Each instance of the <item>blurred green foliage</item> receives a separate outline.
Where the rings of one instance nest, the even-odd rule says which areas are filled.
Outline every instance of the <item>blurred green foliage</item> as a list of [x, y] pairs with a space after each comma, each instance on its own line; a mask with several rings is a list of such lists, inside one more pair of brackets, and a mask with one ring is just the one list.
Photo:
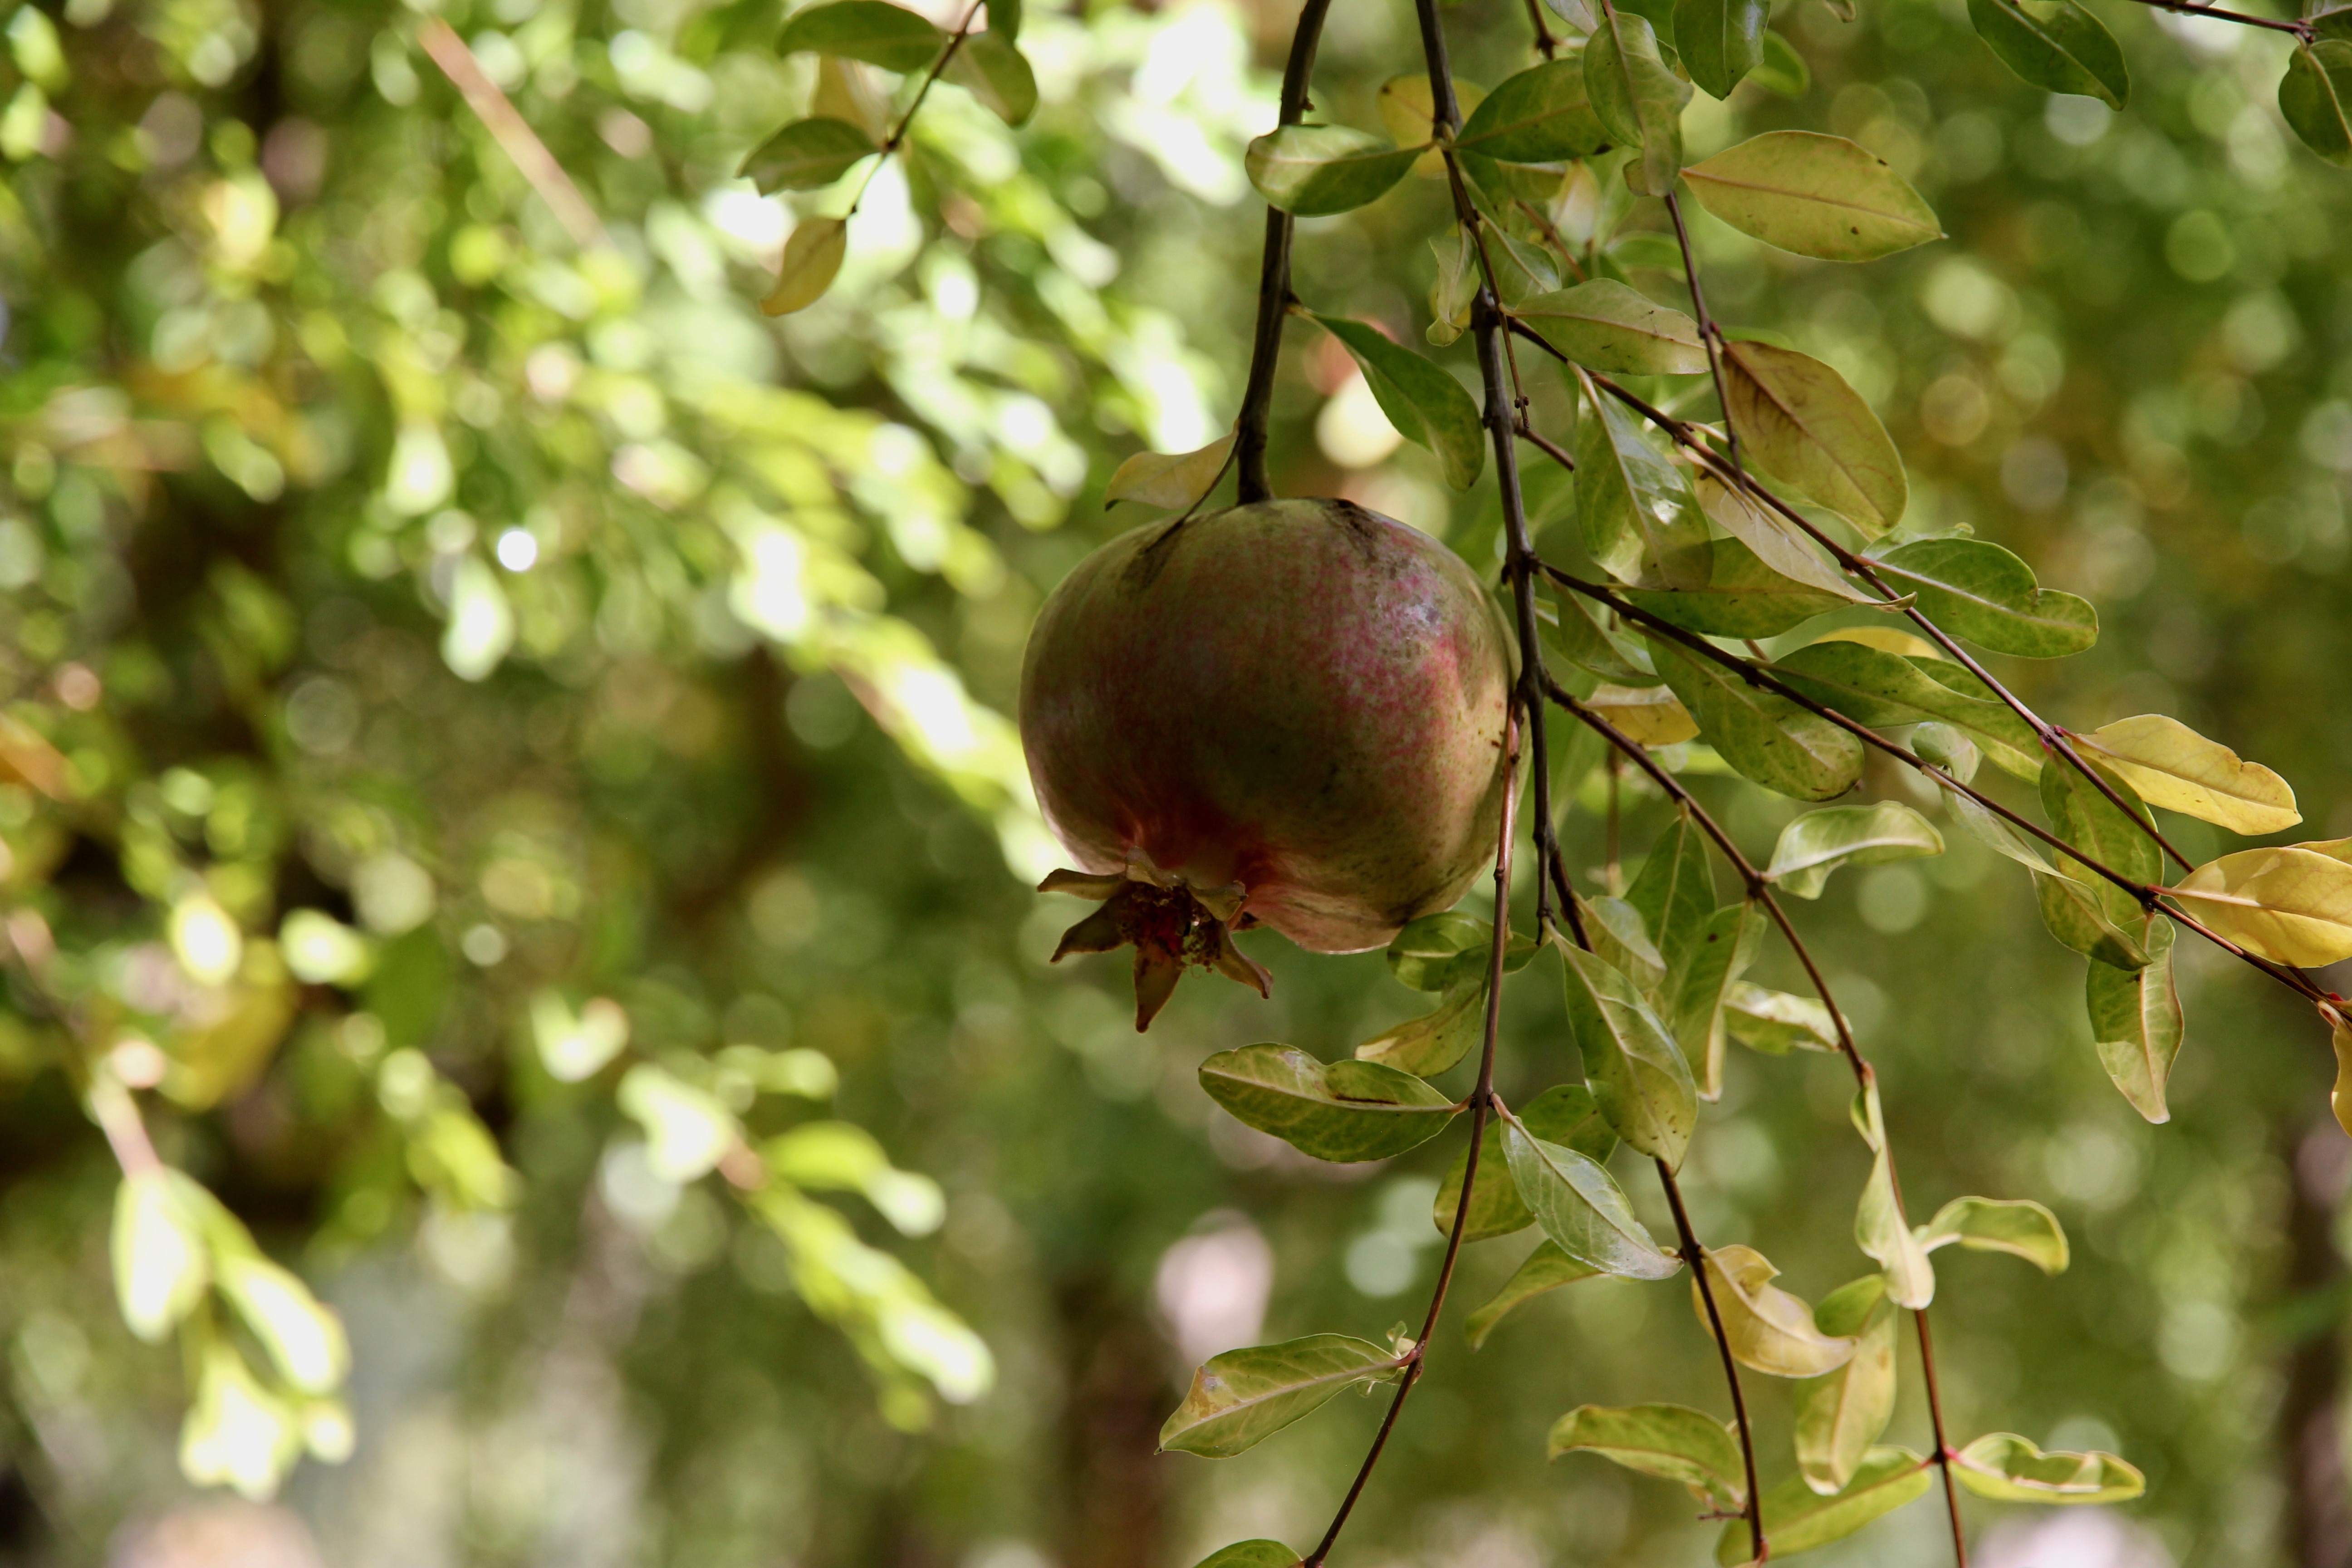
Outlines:
[[[178, 1434], [194, 1409], [193, 1472], [266, 1494], [307, 1444], [283, 1494], [331, 1563], [1179, 1564], [1244, 1535], [1311, 1539], [1356, 1463], [1378, 1407], [1350, 1400], [1230, 1467], [1150, 1449], [1192, 1362], [1232, 1345], [1331, 1329], [1372, 1340], [1424, 1298], [1443, 1142], [1375, 1170], [1313, 1166], [1216, 1111], [1192, 1077], [1212, 1050], [1278, 1038], [1326, 1056], [1421, 1006], [1370, 957], [1311, 960], [1262, 938], [1274, 1001], [1195, 984], [1138, 1038], [1110, 960], [1043, 966], [1074, 905], [1024, 889], [1052, 863], [1008, 721], [1024, 634], [1041, 593], [1125, 521], [1098, 500], [1120, 457], [1210, 442], [1237, 395], [1261, 226], [1241, 149], [1268, 125], [1287, 12], [1192, 4], [1026, 16], [1042, 105], [1018, 133], [946, 85], [864, 196], [834, 289], [773, 323], [756, 309], [795, 218], [842, 212], [848, 189], [764, 199], [734, 169], [820, 88], [811, 57], [776, 58], [773, 5], [499, 0], [425, 13], [325, 0], [73, 0], [7, 15], [0, 107], [0, 767], [8, 990], [0, 1031], [0, 1559], [21, 1563], [260, 1561], [163, 1555], [187, 1504]], [[2137, 80], [2127, 110], [2028, 89], [1975, 41], [1960, 0], [1882, 0], [1853, 21], [1799, 0], [1774, 19], [1811, 70], [1794, 100], [1749, 85], [1685, 112], [1692, 157], [1782, 125], [1853, 136], [1919, 187], [1951, 239], [1860, 269], [1803, 262], [1693, 217], [1717, 311], [1829, 360], [1880, 410], [1908, 463], [1915, 531], [1969, 524], [2102, 607], [2095, 651], [2002, 673], [2063, 722], [2169, 711], [2294, 779], [2312, 829], [2351, 834], [2352, 186], [2286, 135], [2272, 102], [2286, 45], [2216, 21], [2104, 5]], [[2347, 1486], [2331, 1433], [2346, 1290], [2334, 1215], [2348, 1168], [2308, 1016], [2184, 945], [2189, 1029], [2167, 1127], [2146, 1126], [2105, 1079], [2081, 1017], [2080, 964], [2046, 940], [2009, 867], [1962, 840], [1944, 858], [1847, 874], [1805, 910], [1874, 1058], [1915, 1206], [1969, 1192], [2051, 1202], [2077, 1244], [2063, 1278], [1948, 1252], [1937, 1321], [1952, 1426], [2124, 1453], [2151, 1483], [2125, 1522], [2053, 1526], [1969, 1500], [1986, 1564], [2308, 1563]], [[1714, 1354], [1675, 1286], [1596, 1279], [1523, 1309], [1473, 1357], [1449, 1319], [1349, 1548], [1368, 1563], [1697, 1562], [1715, 1538], [1675, 1491], [1540, 1446], [1571, 1405], [1721, 1401]], [[1813, 1298], [1858, 1268], [1841, 1215], [1864, 1169], [1836, 1063], [1736, 1056], [1686, 1184], [1702, 1236], [1757, 1241]], [[1343, 493], [1444, 536], [1482, 571], [1498, 560], [1492, 490], [1452, 496], [1428, 453], [1396, 443], [1338, 345], [1300, 325], [1276, 390], [1276, 470], [1288, 493]], [[1307, 304], [1420, 340], [1444, 186], [1413, 175], [1375, 206], [1301, 225], [1296, 289]], [[109, 1253], [133, 1094], [157, 1152], [226, 1206], [160, 1207], [154, 1323], [187, 1309], [188, 1364], [124, 1326]], [[1409, 7], [1339, 6], [1316, 79], [1328, 117], [1372, 127], [1381, 82], [1418, 68]], [[349, 1328], [349, 1384], [237, 1284], [241, 1244], [296, 1268]], [[1514, 1096], [1560, 1077], [1557, 992], [1512, 991], [1502, 1081]], [[1491, 85], [1528, 58], [1520, 9], [1469, 0], [1451, 16], [1460, 75]], [[1570, 770], [1570, 868], [1599, 884], [1610, 777], [1587, 750]], [[1916, 1507], [1819, 1562], [1941, 1562], [1938, 1521]], [[460, 44], [551, 161], [468, 106], [427, 44]], [[1787, 808], [1697, 780], [1760, 860]], [[1671, 818], [1630, 776], [1619, 787], [1629, 862]], [[1680, 303], [1657, 236], [1618, 247], [1635, 283]], [[1490, 1295], [1525, 1245], [1472, 1250], [1459, 1301]], [[1909, 1349], [1894, 1440], [1927, 1447]], [[1760, 1389], [1761, 1422], [1782, 1451], [1786, 1394]], [[2168, 818], [2197, 859], [2222, 836]]]

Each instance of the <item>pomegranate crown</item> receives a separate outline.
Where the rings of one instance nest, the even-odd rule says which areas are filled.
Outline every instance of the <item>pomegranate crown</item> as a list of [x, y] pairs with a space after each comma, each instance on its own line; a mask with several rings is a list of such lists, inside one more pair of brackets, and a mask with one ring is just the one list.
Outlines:
[[1122, 870], [1107, 874], [1056, 868], [1039, 884], [1039, 891], [1069, 893], [1101, 901], [1102, 907], [1066, 931], [1052, 957], [1056, 963], [1067, 954], [1106, 952], [1133, 944], [1137, 1029], [1143, 1032], [1167, 1001], [1188, 964], [1211, 968], [1266, 995], [1271, 983], [1267, 971], [1235, 946], [1231, 932], [1252, 923], [1245, 912], [1247, 889], [1238, 880], [1210, 889], [1194, 888], [1182, 875], [1162, 871], [1140, 847], [1130, 847]]

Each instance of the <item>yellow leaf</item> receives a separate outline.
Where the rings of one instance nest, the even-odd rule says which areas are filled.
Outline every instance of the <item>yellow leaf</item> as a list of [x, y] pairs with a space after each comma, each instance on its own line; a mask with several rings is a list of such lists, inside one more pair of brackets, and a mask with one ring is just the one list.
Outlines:
[[1604, 683], [1597, 688], [1585, 703], [1631, 739], [1649, 746], [1674, 744], [1696, 737], [1699, 730], [1690, 714], [1666, 687], [1625, 687]]
[[1181, 510], [1197, 503], [1213, 487], [1224, 468], [1235, 440], [1232, 433], [1198, 450], [1182, 454], [1137, 453], [1121, 463], [1111, 478], [1106, 492], [1106, 502], [1129, 500], [1158, 508]]
[[1943, 650], [1923, 637], [1890, 627], [1851, 626], [1831, 630], [1814, 640], [1821, 642], [1844, 641], [1907, 658], [1926, 658], [1949, 661]]
[[803, 310], [823, 296], [837, 274], [845, 254], [845, 220], [838, 218], [814, 218], [802, 221], [793, 230], [783, 249], [777, 283], [760, 305], [764, 314], [777, 317]]
[[69, 770], [66, 759], [37, 731], [11, 715], [0, 712], [0, 778], [13, 777], [57, 801], [66, 799], [69, 792]]
[[[1820, 1331], [1810, 1306], [1799, 1298], [1768, 1283], [1779, 1271], [1760, 1254], [1745, 1246], [1734, 1245], [1706, 1251], [1706, 1281], [1711, 1288], [1731, 1354], [1743, 1364], [1774, 1376], [1811, 1378], [1834, 1370], [1853, 1358], [1858, 1341], [1853, 1336], [1829, 1336]], [[1707, 1325], [1706, 1306], [1694, 1279], [1694, 1302], [1703, 1325]]]
[[2225, 856], [2200, 868], [2170, 889], [2197, 918], [2242, 947], [2273, 962], [2305, 967], [2320, 967], [2352, 956], [2352, 861], [2334, 857], [2334, 844], [2321, 850], [2300, 847], [2248, 850]]
[[[1433, 100], [1426, 73], [1412, 73], [1392, 78], [1379, 89], [1376, 101], [1383, 125], [1398, 146], [1403, 147], [1422, 146], [1434, 140]], [[1454, 84], [1458, 110], [1465, 120], [1484, 99], [1484, 89], [1458, 79]], [[1444, 173], [1444, 153], [1433, 149], [1414, 162], [1412, 173], [1427, 177], [1438, 177]]]
[[2271, 769], [2242, 761], [2235, 752], [2164, 715], [2150, 714], [2123, 719], [2074, 740], [2105, 758], [2146, 802], [2248, 835], [2275, 832], [2301, 822], [2292, 787]]

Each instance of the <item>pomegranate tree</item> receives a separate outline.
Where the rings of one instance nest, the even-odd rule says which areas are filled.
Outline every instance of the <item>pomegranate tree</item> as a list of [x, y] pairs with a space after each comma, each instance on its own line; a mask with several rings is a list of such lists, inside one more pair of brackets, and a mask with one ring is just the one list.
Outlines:
[[1046, 601], [1030, 638], [1022, 679], [1020, 728], [1044, 816], [1080, 868], [1055, 872], [1043, 887], [1104, 900], [1104, 908], [1069, 931], [1055, 956], [1134, 945], [1139, 1030], [1148, 1026], [1189, 963], [1214, 968], [1265, 993], [1266, 973], [1231, 942], [1231, 931], [1263, 923], [1313, 952], [1349, 952], [1385, 944], [1405, 921], [1454, 903], [1494, 847], [1506, 775], [1505, 727], [1511, 664], [1507, 628], [1468, 566], [1433, 538], [1348, 501], [1299, 500], [1259, 502], [1137, 528], [1103, 545], [1077, 566]]

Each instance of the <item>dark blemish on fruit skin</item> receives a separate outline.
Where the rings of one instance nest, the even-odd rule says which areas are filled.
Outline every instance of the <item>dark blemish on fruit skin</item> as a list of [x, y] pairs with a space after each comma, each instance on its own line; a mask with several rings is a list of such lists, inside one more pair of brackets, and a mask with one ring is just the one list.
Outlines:
[[1123, 568], [1121, 574], [1127, 585], [1136, 593], [1148, 589], [1167, 563], [1180, 537], [1193, 515], [1189, 512], [1173, 520], [1157, 534], [1143, 544]]

